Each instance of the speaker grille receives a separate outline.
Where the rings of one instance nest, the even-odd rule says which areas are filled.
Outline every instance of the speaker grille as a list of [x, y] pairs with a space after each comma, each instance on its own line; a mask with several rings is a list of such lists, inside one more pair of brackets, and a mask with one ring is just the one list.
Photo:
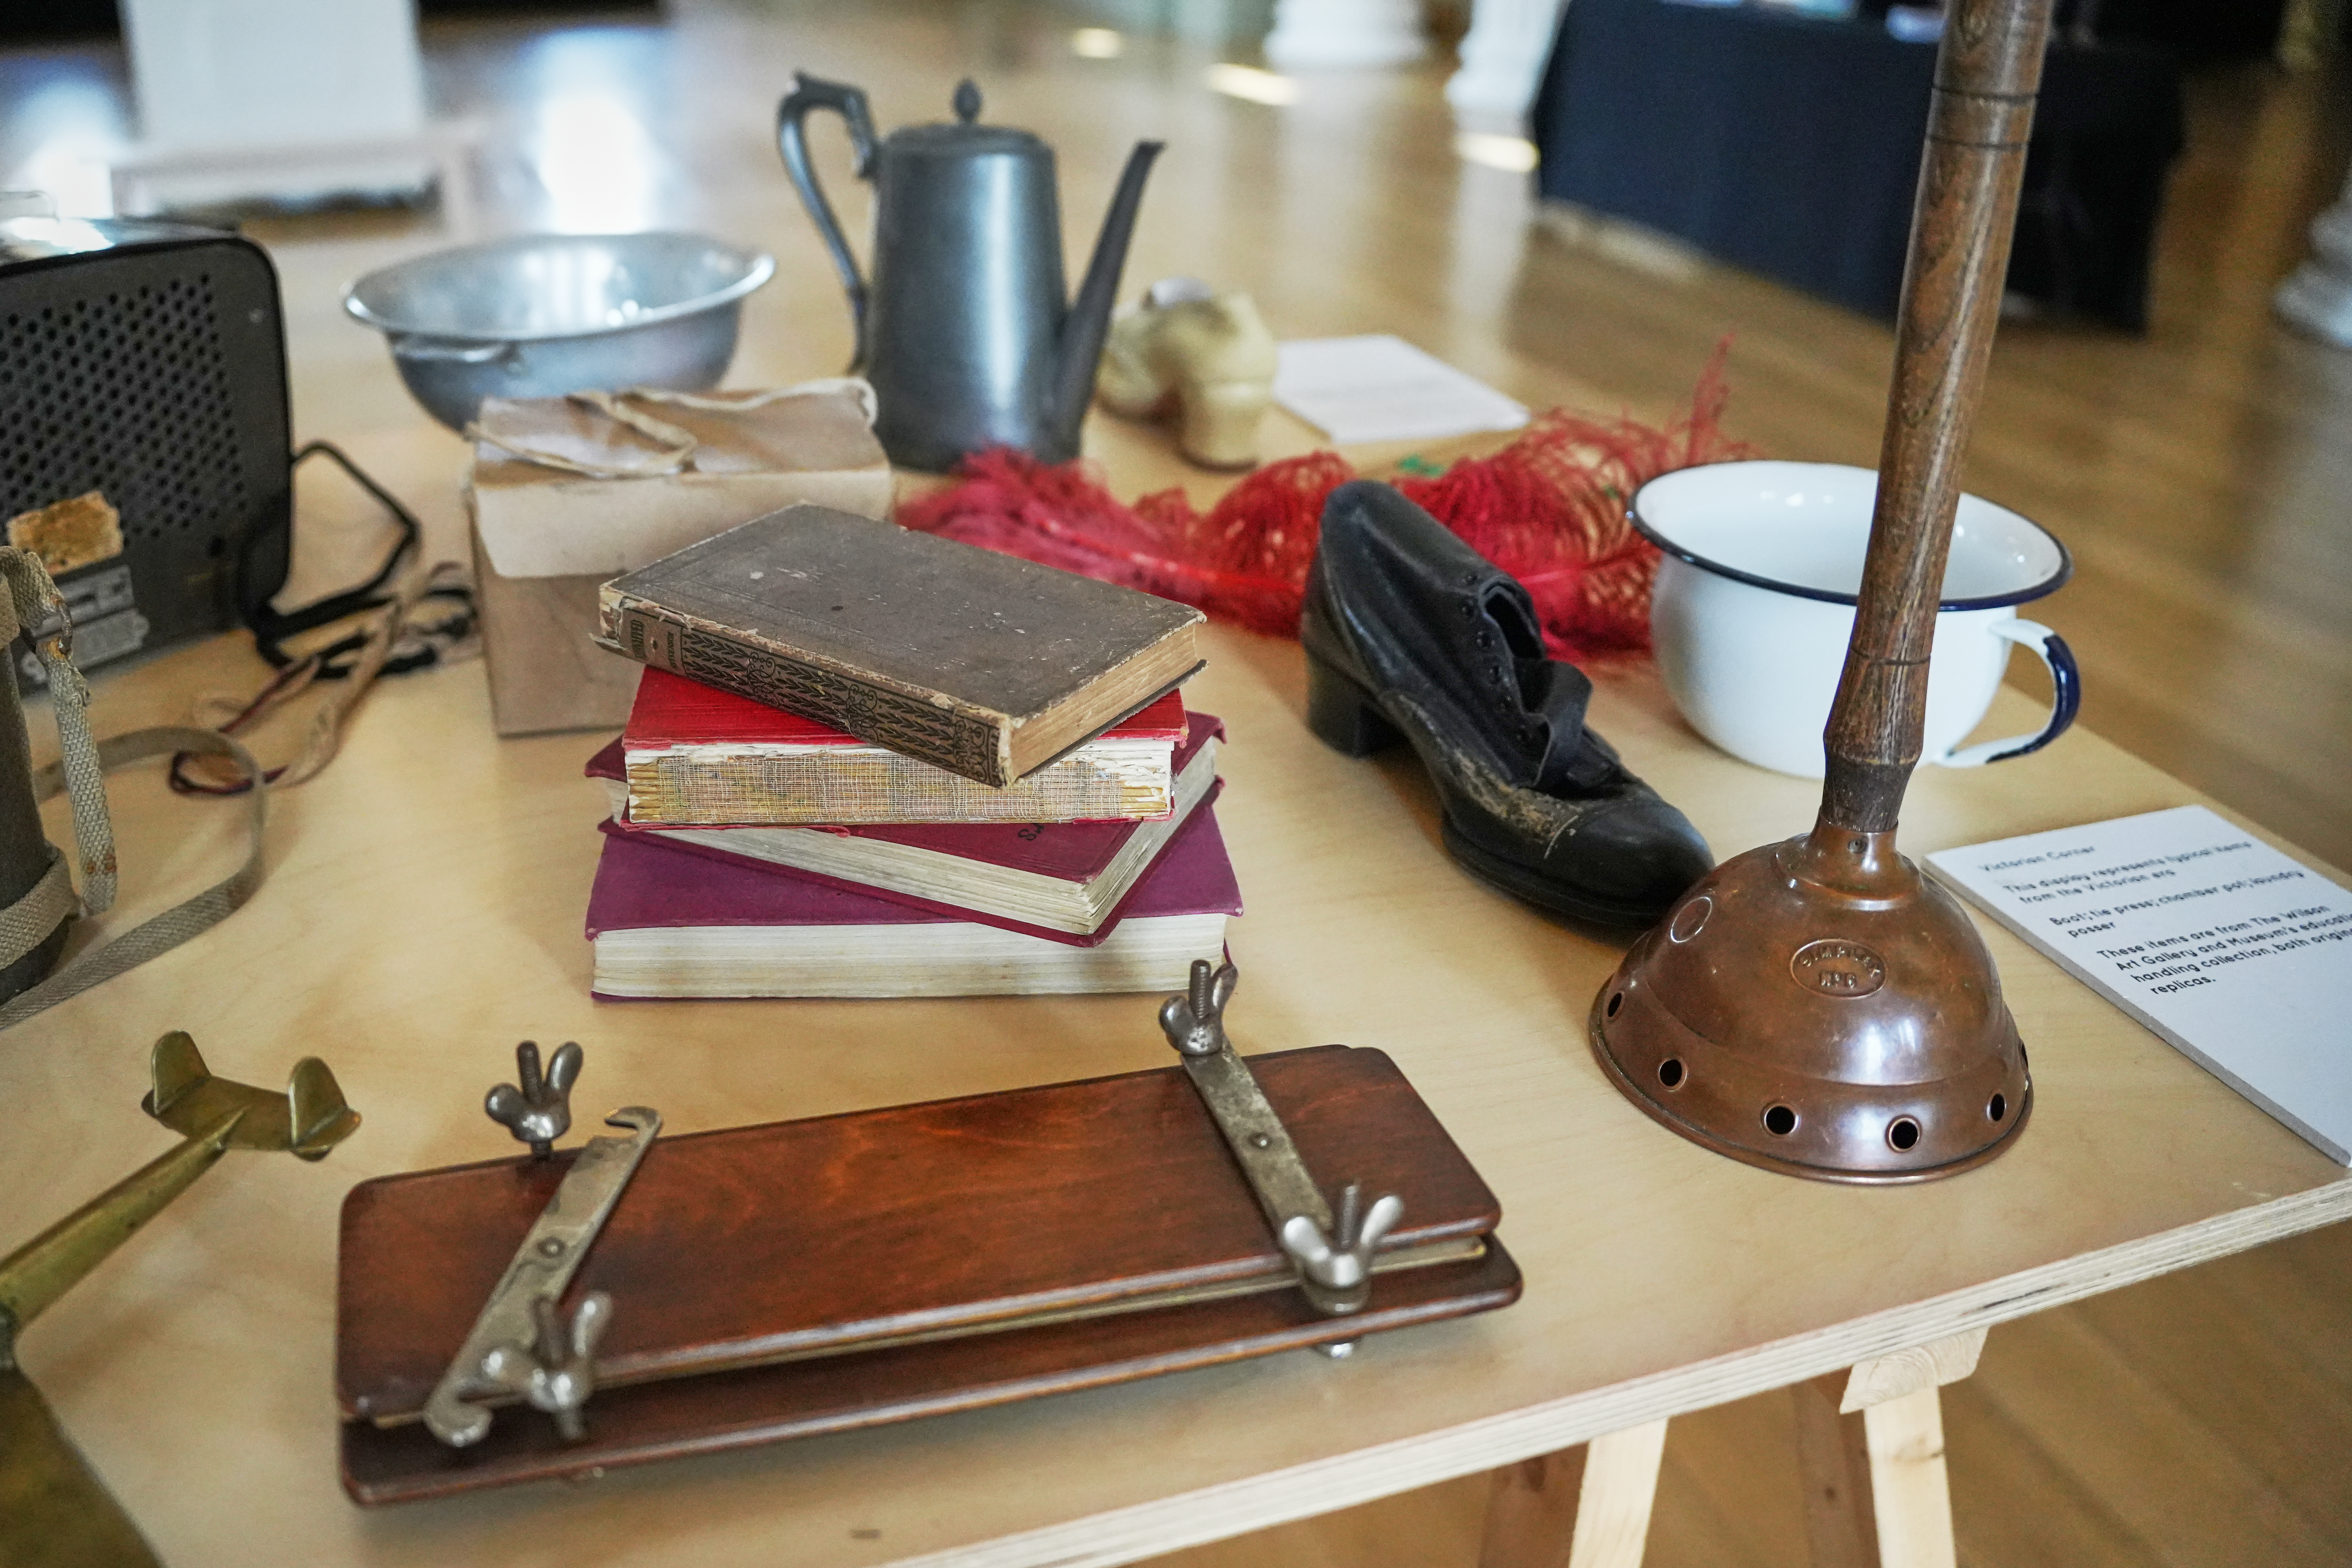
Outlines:
[[[245, 517], [250, 509], [209, 271], [195, 272], [0, 315], [0, 520], [97, 489], [117, 508], [128, 540], [163, 540]], [[221, 547], [208, 538], [198, 548], [215, 554]]]

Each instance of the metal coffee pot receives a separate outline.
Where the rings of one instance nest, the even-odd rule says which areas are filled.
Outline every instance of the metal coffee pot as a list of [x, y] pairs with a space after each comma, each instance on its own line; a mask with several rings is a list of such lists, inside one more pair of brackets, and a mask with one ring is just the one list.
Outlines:
[[[1053, 150], [1027, 131], [978, 123], [982, 95], [969, 79], [953, 95], [957, 123], [907, 126], [877, 141], [864, 90], [797, 73], [779, 109], [778, 140], [786, 169], [829, 248], [848, 295], [857, 342], [851, 370], [864, 374], [877, 391], [877, 437], [898, 466], [942, 472], [966, 454], [992, 445], [1015, 447], [1050, 463], [1075, 458], [1144, 181], [1162, 142], [1139, 142], [1126, 166], [1076, 300], [1066, 300]], [[840, 113], [853, 140], [857, 174], [876, 186], [870, 289], [856, 262], [808, 158], [802, 121], [816, 109]]]

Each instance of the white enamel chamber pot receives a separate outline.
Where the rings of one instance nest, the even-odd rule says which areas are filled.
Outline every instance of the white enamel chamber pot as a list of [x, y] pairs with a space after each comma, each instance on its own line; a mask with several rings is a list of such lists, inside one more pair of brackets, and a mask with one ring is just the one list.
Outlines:
[[[1669, 693], [1693, 728], [1721, 750], [1767, 769], [1818, 779], [1825, 770], [1824, 731], [1850, 638], [1875, 497], [1876, 472], [1850, 465], [1745, 460], [1669, 472], [1642, 487], [1632, 504], [1633, 524], [1664, 552], [1652, 597], [1651, 624], [1655, 658]], [[1961, 496], [1937, 617], [1921, 761], [1968, 767], [2039, 751], [2070, 725], [2079, 706], [2080, 680], [2072, 654], [2054, 631], [2017, 616], [2017, 607], [2056, 591], [2072, 574], [2071, 556], [2053, 535], [2023, 516], [1974, 496]], [[1960, 743], [1984, 720], [2015, 646], [2031, 648], [2047, 664], [2054, 693], [2051, 714], [2039, 732], [1964, 747]]]

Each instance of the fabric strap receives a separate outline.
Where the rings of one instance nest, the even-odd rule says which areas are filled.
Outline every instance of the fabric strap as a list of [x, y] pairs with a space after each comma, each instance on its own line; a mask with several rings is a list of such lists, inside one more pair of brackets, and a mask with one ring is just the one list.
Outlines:
[[40, 879], [19, 899], [0, 911], [0, 969], [13, 963], [44, 942], [64, 920], [81, 912], [82, 905], [74, 889], [65, 855], [53, 845], [46, 845], [49, 865]]
[[[419, 632], [412, 621], [422, 600], [436, 594], [442, 584], [458, 581], [460, 569], [452, 562], [413, 570], [394, 584], [364, 628], [332, 644], [340, 653], [357, 652], [343, 670], [348, 679], [331, 690], [309, 721], [298, 755], [286, 764], [268, 770], [263, 782], [279, 788], [289, 788], [308, 781], [334, 759], [346, 724], [379, 675], [393, 668], [394, 650]], [[257, 695], [244, 700], [209, 697], [199, 700], [195, 716], [222, 735], [232, 736], [256, 726], [310, 688], [321, 677], [327, 650], [319, 650], [283, 668]], [[216, 795], [241, 794], [252, 787], [250, 776], [221, 754], [175, 755], [167, 778], [175, 792]], [[437, 628], [422, 629], [428, 640], [440, 635]]]
[[236, 871], [212, 887], [76, 959], [0, 1007], [0, 1029], [5, 1029], [189, 940], [245, 903], [262, 879], [266, 791], [261, 767], [239, 742], [215, 731], [184, 726], [153, 727], [94, 742], [87, 723], [88, 685], [70, 660], [71, 627], [61, 597], [37, 553], [0, 546], [0, 573], [8, 591], [0, 600], [0, 647], [24, 631], [46, 670], [61, 744], [61, 759], [36, 773], [31, 783], [37, 803], [66, 792], [70, 798], [83, 891], [76, 898], [64, 856], [52, 846], [48, 868], [29, 891], [0, 911], [0, 968], [15, 963], [46, 941], [63, 920], [76, 913], [97, 915], [111, 906], [117, 889], [115, 852], [102, 773], [142, 759], [190, 752], [227, 757], [251, 783], [248, 853]]

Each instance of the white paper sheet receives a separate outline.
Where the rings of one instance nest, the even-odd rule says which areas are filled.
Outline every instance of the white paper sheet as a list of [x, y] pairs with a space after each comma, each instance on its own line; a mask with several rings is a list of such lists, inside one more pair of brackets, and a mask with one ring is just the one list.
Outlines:
[[2352, 894], [2200, 806], [2189, 806], [1930, 854], [1927, 860], [1937, 875], [2047, 955], [2340, 1163], [2352, 1164]]
[[1527, 408], [1476, 379], [1396, 337], [1386, 334], [1281, 342], [1274, 396], [1284, 407], [1325, 433], [1337, 445], [1438, 438], [1479, 431], [1516, 429], [1528, 422]]

